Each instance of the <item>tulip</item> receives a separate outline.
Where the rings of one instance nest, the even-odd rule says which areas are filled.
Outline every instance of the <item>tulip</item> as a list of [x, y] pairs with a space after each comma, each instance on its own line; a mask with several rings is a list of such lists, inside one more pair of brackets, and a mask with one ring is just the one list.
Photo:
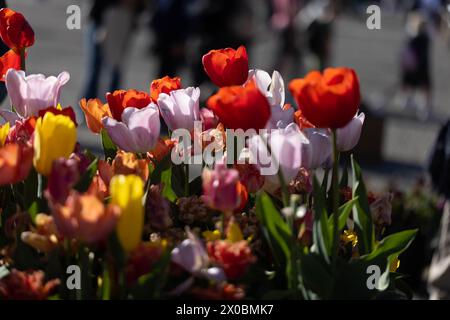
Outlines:
[[169, 139], [165, 139], [159, 138], [157, 142], [155, 147], [148, 153], [148, 157], [154, 162], [158, 162], [163, 160], [171, 151], [175, 145], [177, 143], [173, 140]]
[[8, 70], [11, 69], [20, 70], [21, 66], [21, 58], [19, 54], [18, 54], [13, 50], [8, 50], [4, 55], [0, 57], [0, 81], [5, 81], [5, 77]]
[[156, 103], [161, 93], [169, 94], [172, 91], [177, 90], [182, 88], [181, 83], [181, 79], [178, 77], [171, 78], [168, 76], [163, 77], [163, 78], [152, 81], [150, 88], [150, 96], [153, 102]]
[[180, 266], [191, 274], [195, 276], [203, 277], [207, 279], [221, 282], [226, 280], [225, 275], [222, 269], [214, 267], [212, 268], [208, 268], [209, 264], [209, 259], [207, 251], [200, 240], [192, 233], [187, 231], [188, 238], [172, 250], [171, 257], [172, 262]]
[[261, 174], [265, 176], [266, 182], [275, 186], [279, 186], [278, 170], [281, 170], [285, 181], [288, 182], [295, 178], [301, 167], [310, 163], [311, 151], [310, 141], [306, 137], [295, 124], [292, 124], [285, 129], [279, 129], [273, 130], [267, 140], [271, 149], [271, 153], [268, 152], [266, 144], [260, 136], [253, 136], [249, 141], [249, 146], [250, 152], [253, 158], [252, 160], [260, 169]]
[[48, 182], [47, 186], [48, 194], [54, 202], [64, 203], [66, 199], [69, 195], [71, 189], [77, 182], [80, 176], [78, 161], [75, 159], [71, 159], [59, 158], [53, 162], [51, 172], [48, 178]]
[[135, 175], [117, 175], [112, 178], [110, 185], [111, 203], [121, 207], [121, 214], [116, 229], [119, 241], [126, 252], [132, 251], [141, 241], [144, 223], [144, 209], [143, 202], [144, 184], [141, 178]]
[[23, 180], [28, 176], [30, 170], [32, 165], [33, 153], [33, 149], [25, 144], [19, 143], [10, 143], [1, 148], [0, 149], [0, 185], [14, 184]]
[[205, 71], [213, 83], [219, 87], [232, 86], [238, 86], [244, 84], [248, 77], [248, 58], [245, 46], [241, 46], [236, 50], [229, 48], [217, 50], [212, 50], [201, 58]]
[[147, 181], [149, 175], [148, 160], [144, 159], [138, 159], [134, 153], [127, 153], [121, 150], [119, 150], [116, 155], [112, 163], [112, 169], [115, 175], [128, 175], [133, 174], [141, 177], [144, 182]]
[[74, 150], [76, 143], [76, 128], [74, 123], [69, 117], [61, 115], [55, 115], [49, 112], [44, 115], [44, 117], [37, 120], [34, 136], [34, 156], [33, 163], [37, 171], [41, 174], [45, 176], [50, 174], [54, 159], [55, 160], [62, 157], [67, 159]]
[[353, 149], [357, 144], [360, 138], [363, 124], [365, 119], [364, 112], [353, 118], [346, 126], [337, 130], [337, 147], [338, 151], [343, 152], [349, 151]]
[[212, 110], [226, 127], [230, 129], [241, 129], [245, 130], [252, 129], [258, 130], [265, 127], [271, 115], [270, 106], [266, 98], [257, 87], [254, 81], [249, 81], [244, 87], [240, 86], [229, 87], [221, 88], [216, 94], [209, 98], [207, 102], [208, 108]]
[[393, 196], [391, 193], [387, 193], [373, 200], [370, 204], [370, 208], [371, 214], [375, 223], [380, 226], [383, 225], [390, 225], [392, 221], [391, 217], [392, 209], [392, 204]]
[[7, 123], [1, 126], [0, 127], [0, 147], [4, 146], [7, 137], [9, 132], [10, 126], [10, 125], [7, 121]]
[[105, 239], [112, 232], [120, 214], [120, 207], [110, 204], [106, 206], [94, 195], [80, 195], [74, 190], [67, 198], [63, 204], [49, 200], [49, 205], [57, 227], [59, 232], [63, 235], [69, 238], [74, 238], [82, 242], [89, 244], [96, 243]]
[[303, 162], [302, 166], [308, 169], [315, 169], [320, 167], [331, 157], [332, 151], [332, 144], [329, 136], [324, 129], [312, 129], [306, 129], [302, 132], [304, 132], [309, 141], [309, 159]]
[[218, 118], [217, 118], [212, 110], [205, 108], [201, 108], [200, 111], [200, 118], [202, 122], [203, 126], [203, 130], [207, 130], [216, 128], [219, 122]]
[[0, 11], [0, 36], [4, 43], [11, 49], [15, 49], [15, 51], [29, 47], [34, 44], [34, 31], [28, 23], [22, 14], [14, 11], [8, 8], [2, 8]]
[[283, 79], [278, 71], [274, 71], [271, 78], [266, 71], [255, 69], [257, 70], [250, 70], [249, 75], [249, 79], [255, 81], [260, 90], [266, 97], [271, 107], [271, 117], [268, 123], [268, 128], [272, 129], [279, 128], [284, 128], [294, 121], [294, 109], [289, 104], [285, 104], [285, 88]]
[[63, 115], [67, 116], [74, 122], [75, 126], [78, 126], [76, 119], [76, 115], [74, 111], [71, 106], [64, 108], [63, 109], [59, 103], [57, 107], [49, 107], [38, 112], [38, 117], [42, 117], [46, 114], [44, 113], [50, 112], [54, 114], [55, 115]]
[[20, 271], [16, 269], [12, 269], [9, 273], [0, 279], [0, 298], [3, 300], [46, 300], [53, 292], [60, 283], [59, 279], [46, 280], [45, 274], [42, 270], [32, 271]]
[[326, 128], [337, 129], [346, 126], [353, 118], [358, 110], [361, 98], [360, 97], [359, 82], [356, 74], [353, 69], [345, 68], [328, 68], [322, 73], [315, 71], [310, 73], [303, 79], [295, 79], [289, 83], [289, 88], [305, 118], [315, 126], [321, 128]]
[[160, 125], [159, 112], [157, 107], [154, 103], [150, 103], [146, 108], [140, 109], [132, 107], [126, 108], [122, 114], [122, 123], [110, 117], [105, 117], [102, 119], [102, 123], [114, 143], [121, 149], [128, 152], [144, 153], [152, 149], [155, 145], [159, 136], [160, 130]]
[[36, 117], [29, 117], [31, 118], [16, 120], [10, 130], [7, 138], [6, 143], [14, 142], [18, 142], [28, 144], [32, 144], [32, 141], [30, 141], [33, 136], [36, 124]]
[[225, 212], [233, 211], [238, 208], [240, 205], [239, 175], [238, 171], [234, 169], [228, 169], [225, 164], [217, 163], [213, 171], [205, 167], [202, 173], [203, 189], [203, 200], [211, 208]]
[[87, 100], [84, 98], [79, 101], [80, 107], [84, 113], [87, 125], [91, 132], [99, 134], [103, 128], [102, 118], [107, 116], [112, 117], [112, 115], [108, 104], [103, 104], [100, 99], [91, 99]]
[[32, 116], [37, 116], [40, 110], [50, 107], [56, 107], [59, 101], [61, 88], [69, 81], [70, 77], [69, 73], [65, 72], [60, 73], [58, 77], [51, 76], [46, 78], [43, 74], [34, 74], [26, 76], [24, 71], [19, 71], [11, 69], [6, 73], [6, 87], [11, 100], [11, 103], [18, 115], [25, 118]]
[[200, 88], [188, 87], [190, 88], [171, 91], [169, 94], [161, 93], [157, 101], [161, 114], [169, 129], [173, 131], [181, 128], [191, 130], [194, 128], [194, 122], [200, 119], [199, 103], [200, 93]]
[[107, 93], [106, 98], [113, 118], [119, 122], [122, 118], [122, 114], [125, 109], [130, 107], [140, 109], [147, 107], [151, 103], [151, 99], [149, 95], [145, 92], [132, 89], [127, 91], [123, 90], [117, 90], [112, 93]]

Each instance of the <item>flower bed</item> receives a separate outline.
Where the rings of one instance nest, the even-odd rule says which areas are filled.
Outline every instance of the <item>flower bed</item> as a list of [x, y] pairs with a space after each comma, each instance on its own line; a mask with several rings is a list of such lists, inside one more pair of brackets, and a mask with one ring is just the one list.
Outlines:
[[[298, 110], [286, 103], [283, 77], [276, 71], [271, 75], [261, 70], [249, 70], [246, 48], [213, 50], [203, 56], [204, 70], [219, 90], [206, 101], [206, 108], [200, 108], [201, 89], [194, 87], [183, 88], [181, 79], [166, 77], [152, 81], [149, 92], [119, 90], [106, 94], [106, 103], [99, 99], [80, 100], [88, 129], [102, 141], [103, 155], [97, 156], [77, 144], [77, 124], [74, 111], [59, 104], [60, 92], [70, 79], [69, 73], [63, 72], [57, 77], [25, 74], [26, 49], [34, 44], [33, 31], [22, 15], [4, 8], [0, 12], [0, 36], [11, 50], [1, 58], [1, 70], [11, 102], [11, 111], [2, 110], [1, 115], [6, 121], [0, 128], [0, 298], [8, 299], [148, 299], [186, 297], [204, 299], [276, 298], [281, 299], [337, 299], [410, 298], [398, 272], [399, 256], [413, 240], [417, 230], [408, 230], [386, 235], [385, 230], [391, 223], [391, 196], [375, 195], [366, 190], [360, 168], [355, 159], [350, 158], [350, 170], [340, 168], [339, 164], [358, 143], [365, 116], [358, 112], [360, 101], [359, 81], [354, 71], [348, 68], [327, 69], [290, 82], [288, 87], [296, 102]], [[169, 136], [161, 134], [161, 120], [168, 126]]]

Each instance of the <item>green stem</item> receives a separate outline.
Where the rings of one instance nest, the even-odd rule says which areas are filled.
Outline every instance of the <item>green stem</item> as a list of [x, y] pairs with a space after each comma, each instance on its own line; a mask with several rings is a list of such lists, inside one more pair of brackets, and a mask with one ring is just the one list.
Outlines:
[[333, 159], [332, 182], [332, 192], [333, 214], [333, 240], [332, 257], [332, 261], [333, 271], [336, 271], [336, 266], [338, 254], [339, 244], [338, 215], [339, 202], [338, 171], [339, 169], [337, 143], [337, 133], [335, 128], [332, 132], [333, 150]]
[[38, 174], [37, 177], [38, 182], [37, 193], [37, 198], [40, 199], [42, 198], [43, 190], [43, 185], [44, 181], [43, 180], [43, 176], [40, 174]]
[[185, 164], [185, 180], [184, 191], [185, 197], [189, 197], [189, 164]]
[[26, 71], [25, 53], [25, 48], [21, 48], [23, 49], [20, 49], [21, 70], [24, 71]]

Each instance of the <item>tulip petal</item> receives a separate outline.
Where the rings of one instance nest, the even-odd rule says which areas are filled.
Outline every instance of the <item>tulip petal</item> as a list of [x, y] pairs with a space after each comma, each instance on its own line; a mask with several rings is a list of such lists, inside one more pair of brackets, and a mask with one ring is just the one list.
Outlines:
[[340, 152], [344, 152], [349, 151], [354, 148], [357, 144], [361, 136], [362, 128], [365, 118], [365, 114], [361, 113], [360, 115], [356, 116], [344, 127], [337, 130], [337, 148]]

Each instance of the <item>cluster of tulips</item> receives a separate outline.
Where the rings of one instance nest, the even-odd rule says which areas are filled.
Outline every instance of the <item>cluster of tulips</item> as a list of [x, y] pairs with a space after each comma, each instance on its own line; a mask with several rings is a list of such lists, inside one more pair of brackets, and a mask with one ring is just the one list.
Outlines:
[[[59, 105], [60, 92], [70, 77], [66, 71], [56, 77], [25, 73], [26, 50], [34, 43], [34, 32], [22, 14], [4, 8], [0, 12], [0, 37], [11, 49], [1, 60], [1, 71], [11, 103], [11, 110], [1, 110], [3, 120], [0, 132], [0, 296], [4, 299], [148, 299], [184, 297], [207, 299], [273, 298], [304, 299], [409, 297], [398, 269], [400, 255], [413, 240], [416, 230], [410, 230], [385, 236], [385, 227], [391, 223], [390, 195], [375, 195], [366, 190], [358, 164], [351, 158], [351, 175], [338, 164], [348, 162], [347, 154], [359, 141], [365, 114], [358, 114], [360, 93], [357, 75], [347, 67], [309, 73], [306, 77], [293, 80], [288, 86], [298, 108], [285, 103], [284, 81], [277, 71], [270, 75], [261, 69], [250, 70], [246, 48], [212, 50], [203, 56], [203, 68], [218, 89], [200, 109], [201, 93], [198, 87], [183, 87], [180, 78], [165, 77], [151, 82], [150, 91], [119, 90], [106, 94], [106, 99], [82, 99], [79, 103], [90, 131], [101, 139], [104, 154], [96, 155], [77, 144], [77, 122], [73, 108]], [[192, 135], [204, 148], [214, 142], [214, 151], [224, 155], [213, 164], [200, 164], [201, 171], [195, 176], [189, 163], [174, 164], [172, 153], [184, 153], [189, 159], [195, 151], [181, 148], [185, 141], [169, 136], [180, 128], [192, 133], [197, 121], [201, 121], [201, 133]], [[246, 138], [242, 151], [230, 146], [225, 138], [227, 129], [255, 130], [256, 134]], [[267, 152], [277, 169], [267, 175], [257, 158]], [[367, 267], [376, 265], [382, 271], [374, 286], [367, 286]], [[164, 122], [170, 135], [161, 134]], [[79, 270], [79, 278], [67, 270]], [[239, 150], [239, 156], [228, 161]]]

